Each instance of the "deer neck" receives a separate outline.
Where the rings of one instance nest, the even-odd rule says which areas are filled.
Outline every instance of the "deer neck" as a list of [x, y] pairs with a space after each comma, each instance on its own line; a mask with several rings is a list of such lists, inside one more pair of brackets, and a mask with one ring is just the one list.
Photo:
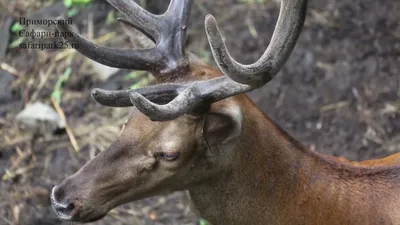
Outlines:
[[[336, 162], [327, 156], [313, 152], [303, 147], [295, 140], [288, 135], [260, 111], [255, 110], [245, 112], [246, 117], [243, 122], [243, 132], [241, 137], [232, 152], [236, 152], [233, 165], [224, 173], [212, 180], [189, 190], [189, 195], [194, 209], [198, 214], [216, 225], [221, 224], [239, 225], [284, 224], [301, 224], [302, 217], [305, 221], [311, 221], [309, 217], [314, 217], [316, 222], [318, 216], [332, 216], [333, 221], [346, 223], [352, 219], [340, 217], [348, 212], [349, 206], [354, 213], [354, 218], [361, 222], [372, 218], [358, 218], [356, 214], [375, 209], [366, 208], [359, 204], [349, 204], [353, 201], [357, 201], [352, 193], [359, 191], [368, 191], [370, 184], [362, 182], [357, 176], [365, 172], [364, 176], [369, 176], [368, 171], [372, 174], [380, 172], [378, 171], [372, 172], [365, 168], [366, 172], [359, 168], [344, 163]], [[334, 211], [338, 216], [328, 214]], [[383, 185], [382, 190], [387, 187]], [[253, 107], [244, 107], [250, 109]], [[374, 204], [365, 204], [370, 206]]]
[[189, 195], [194, 209], [198, 214], [216, 225], [221, 224], [275, 224], [277, 215], [281, 215], [282, 206], [289, 204], [297, 187], [303, 180], [299, 174], [307, 174], [307, 163], [312, 161], [312, 157], [298, 145], [290, 140], [279, 128], [260, 111], [256, 110], [248, 111], [255, 108], [243, 106], [245, 118], [243, 120], [242, 134], [231, 153], [235, 154], [232, 165], [223, 173], [211, 180], [189, 190]]

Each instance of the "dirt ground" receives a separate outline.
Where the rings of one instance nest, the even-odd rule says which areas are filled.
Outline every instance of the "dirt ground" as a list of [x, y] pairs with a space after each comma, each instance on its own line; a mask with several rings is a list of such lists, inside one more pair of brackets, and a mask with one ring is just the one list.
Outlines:
[[[249, 94], [254, 101], [279, 125], [307, 146], [318, 151], [355, 160], [361, 160], [381, 157], [400, 151], [400, 12], [400, 0], [379, 1], [369, 0], [310, 0], [306, 23], [295, 50], [281, 72], [266, 86]], [[49, 224], [60, 224], [50, 206], [49, 195], [51, 187], [73, 173], [90, 158], [107, 147], [117, 134], [128, 113], [128, 109], [110, 109], [96, 104], [90, 99], [89, 92], [93, 87], [104, 87], [110, 89], [127, 88], [132, 84], [123, 79], [127, 71], [120, 71], [105, 81], [101, 80], [81, 56], [70, 51], [23, 49], [14, 48], [7, 51], [0, 72], [12, 73], [11, 84], [3, 87], [11, 90], [5, 101], [0, 101], [0, 174], [2, 178], [0, 185], [0, 224], [42, 225]], [[258, 59], [268, 44], [279, 12], [279, 0], [256, 1], [222, 0], [215, 1], [195, 0], [193, 7], [188, 37], [189, 49], [213, 64], [205, 36], [203, 21], [206, 14], [211, 13], [217, 18], [232, 55], [241, 62], [248, 63]], [[96, 225], [106, 224], [167, 225], [199, 224], [199, 219], [188, 207], [188, 201], [183, 191], [164, 196], [157, 196], [121, 206], [109, 213], [106, 218], [91, 224]], [[81, 151], [74, 151], [68, 136], [65, 132], [42, 135], [35, 135], [18, 127], [14, 117], [28, 102], [39, 100], [51, 105], [50, 95], [59, 77], [68, 65], [72, 68], [71, 76], [64, 86], [61, 107], [76, 138]], [[88, 34], [88, 24], [94, 24], [93, 37], [109, 46], [127, 46], [128, 40], [119, 26], [105, 24], [106, 12], [111, 9], [104, 1], [96, 1], [90, 11], [93, 15], [88, 23], [88, 13], [80, 13], [74, 19], [82, 34]], [[8, 14], [15, 18], [28, 15], [47, 15], [34, 10], [27, 10], [29, 2], [1, 0], [3, 8], [0, 13], [4, 25]], [[165, 1], [148, 1], [148, 6], [153, 12], [161, 11], [166, 6]], [[113, 36], [106, 35], [113, 31], [118, 32]]]

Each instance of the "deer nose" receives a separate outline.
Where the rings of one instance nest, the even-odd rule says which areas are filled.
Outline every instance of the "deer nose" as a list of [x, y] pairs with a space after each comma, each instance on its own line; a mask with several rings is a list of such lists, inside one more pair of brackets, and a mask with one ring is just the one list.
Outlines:
[[75, 201], [69, 200], [66, 198], [65, 193], [63, 189], [57, 186], [56, 186], [52, 188], [51, 196], [52, 206], [54, 210], [60, 218], [60, 219], [64, 219], [68, 220], [75, 216], [78, 212], [78, 208], [74, 202]]

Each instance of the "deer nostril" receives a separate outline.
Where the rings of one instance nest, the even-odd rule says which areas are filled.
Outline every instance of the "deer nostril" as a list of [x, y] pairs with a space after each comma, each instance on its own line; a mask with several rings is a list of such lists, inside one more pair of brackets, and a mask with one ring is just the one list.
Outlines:
[[60, 213], [67, 215], [69, 215], [74, 211], [75, 207], [74, 203], [70, 203], [65, 206], [61, 205], [55, 205], [55, 210]]
[[53, 204], [53, 208], [58, 215], [59, 215], [61, 219], [70, 219], [75, 216], [78, 212], [79, 210], [74, 203], [70, 203], [66, 205], [63, 205], [55, 203]]
[[54, 187], [52, 191], [51, 196], [54, 211], [63, 219], [69, 219], [73, 217], [79, 211], [76, 206], [74, 202], [72, 202], [69, 200], [64, 199], [65, 197], [64, 191], [63, 191], [58, 187]]
[[69, 204], [65, 206], [61, 205], [54, 204], [53, 207], [53, 208], [60, 218], [61, 219], [66, 219], [68, 220], [72, 218], [77, 214], [79, 210], [78, 209], [75, 205], [74, 203], [69, 203]]

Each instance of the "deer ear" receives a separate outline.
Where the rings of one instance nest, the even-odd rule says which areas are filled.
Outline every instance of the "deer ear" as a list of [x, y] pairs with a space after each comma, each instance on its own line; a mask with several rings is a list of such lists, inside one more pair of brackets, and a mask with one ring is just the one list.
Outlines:
[[232, 107], [224, 107], [220, 110], [216, 112], [210, 112], [205, 115], [205, 118], [203, 130], [204, 137], [207, 141], [210, 146], [215, 145], [222, 144], [231, 140], [234, 138], [239, 136], [241, 132], [242, 122], [242, 114], [239, 107], [236, 106]]

